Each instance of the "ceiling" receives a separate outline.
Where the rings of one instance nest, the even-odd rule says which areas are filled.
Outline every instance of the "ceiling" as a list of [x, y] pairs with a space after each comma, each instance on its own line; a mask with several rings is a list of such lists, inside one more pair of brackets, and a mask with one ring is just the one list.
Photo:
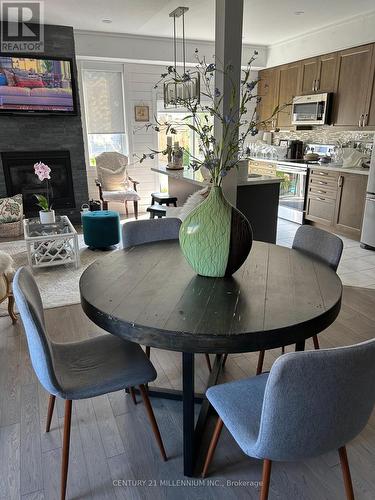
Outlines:
[[[45, 0], [45, 22], [49, 24], [71, 25], [76, 29], [168, 37], [172, 35], [172, 21], [167, 15], [180, 5], [189, 7], [189, 11], [186, 15], [186, 37], [191, 39], [214, 40], [214, 14], [215, 0], [72, 0]], [[245, 5], [243, 43], [265, 45], [271, 45], [344, 20], [375, 9], [374, 0], [244, 0]], [[102, 23], [103, 19], [110, 19], [112, 23]], [[294, 13], [303, 11], [303, 14], [298, 15]]]

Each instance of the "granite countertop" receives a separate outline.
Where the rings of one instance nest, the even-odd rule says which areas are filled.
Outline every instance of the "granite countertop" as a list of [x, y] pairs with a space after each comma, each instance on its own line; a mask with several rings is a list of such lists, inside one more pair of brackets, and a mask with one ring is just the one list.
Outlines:
[[352, 168], [343, 167], [342, 164], [336, 163], [324, 163], [303, 161], [293, 160], [294, 161], [286, 160], [280, 160], [251, 157], [249, 160], [256, 161], [273, 164], [278, 164], [288, 166], [301, 166], [310, 168], [318, 168], [324, 170], [328, 170], [359, 174], [365, 175], [369, 175], [369, 169], [364, 168], [360, 167]]
[[[209, 181], [205, 181], [200, 171], [193, 172], [193, 169], [185, 167], [184, 169], [179, 170], [167, 169], [165, 165], [159, 165], [156, 167], [152, 167], [151, 170], [159, 173], [164, 174], [175, 179], [188, 182], [195, 185], [201, 186], [208, 185]], [[281, 178], [270, 176], [255, 176], [253, 177], [248, 177], [247, 181], [239, 181], [238, 186], [256, 185], [263, 184], [272, 184], [281, 182]]]

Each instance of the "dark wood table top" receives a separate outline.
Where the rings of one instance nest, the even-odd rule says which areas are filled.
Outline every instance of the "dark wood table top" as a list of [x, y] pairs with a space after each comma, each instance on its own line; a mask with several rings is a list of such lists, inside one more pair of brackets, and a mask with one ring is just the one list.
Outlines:
[[296, 250], [265, 243], [255, 242], [247, 261], [231, 278], [207, 278], [196, 275], [185, 260], [176, 241], [168, 241], [142, 245], [128, 250], [120, 250], [97, 260], [85, 270], [80, 279], [80, 288], [82, 307], [90, 319], [100, 327], [115, 335], [148, 346], [186, 352], [227, 353], [256, 351], [301, 342], [327, 328], [336, 318], [341, 307], [342, 284], [336, 273], [327, 266]]

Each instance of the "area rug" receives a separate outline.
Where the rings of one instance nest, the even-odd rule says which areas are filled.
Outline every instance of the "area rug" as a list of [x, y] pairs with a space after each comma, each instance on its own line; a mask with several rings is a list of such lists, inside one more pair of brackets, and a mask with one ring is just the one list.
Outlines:
[[[40, 290], [44, 306], [46, 308], [75, 304], [80, 302], [79, 287], [79, 279], [84, 270], [98, 258], [103, 258], [117, 249], [105, 251], [95, 250], [90, 250], [84, 243], [82, 234], [78, 236], [80, 251], [81, 266], [77, 270], [74, 265], [62, 265], [38, 269], [33, 270], [33, 274]], [[14, 260], [16, 269], [22, 266], [28, 266], [25, 242], [22, 239], [17, 241], [5, 242], [0, 243], [0, 250], [4, 251], [10, 254]], [[0, 304], [0, 316], [7, 316], [7, 303]]]

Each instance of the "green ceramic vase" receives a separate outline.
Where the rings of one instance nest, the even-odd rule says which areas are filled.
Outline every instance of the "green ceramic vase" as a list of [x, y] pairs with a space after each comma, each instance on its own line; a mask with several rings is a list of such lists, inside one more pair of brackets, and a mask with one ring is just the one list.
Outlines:
[[179, 236], [181, 249], [185, 257], [191, 266], [199, 275], [209, 277], [218, 277], [231, 276], [242, 265], [249, 253], [252, 245], [252, 232], [250, 224], [244, 215], [230, 204], [223, 195], [221, 187], [213, 186], [207, 198], [188, 215], [181, 225]]

